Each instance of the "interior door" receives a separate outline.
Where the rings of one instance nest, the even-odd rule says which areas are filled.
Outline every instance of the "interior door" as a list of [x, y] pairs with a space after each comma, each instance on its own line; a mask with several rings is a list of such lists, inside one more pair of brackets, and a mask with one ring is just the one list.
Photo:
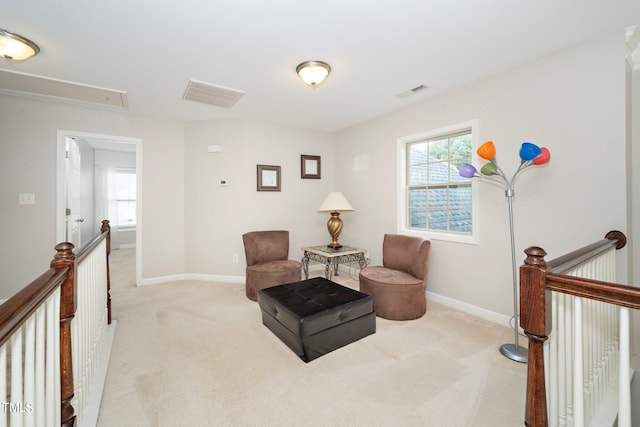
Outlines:
[[80, 192], [81, 186], [81, 156], [80, 149], [74, 138], [66, 137], [65, 186], [66, 222], [66, 241], [70, 242], [76, 247], [81, 246], [81, 229], [80, 224], [85, 220], [80, 216], [81, 196]]

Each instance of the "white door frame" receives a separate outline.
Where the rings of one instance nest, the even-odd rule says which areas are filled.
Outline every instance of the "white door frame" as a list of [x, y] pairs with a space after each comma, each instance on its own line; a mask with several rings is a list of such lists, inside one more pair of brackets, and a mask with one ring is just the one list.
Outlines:
[[56, 242], [61, 242], [66, 239], [65, 226], [66, 209], [65, 198], [65, 160], [66, 156], [65, 151], [65, 142], [67, 137], [76, 138], [97, 139], [101, 139], [110, 141], [135, 144], [136, 148], [137, 202], [138, 207], [136, 210], [136, 258], [135, 262], [136, 274], [136, 285], [140, 286], [142, 282], [142, 231], [143, 225], [142, 214], [142, 139], [138, 138], [117, 136], [65, 130], [57, 130], [57, 170], [56, 183], [57, 187], [56, 202]]

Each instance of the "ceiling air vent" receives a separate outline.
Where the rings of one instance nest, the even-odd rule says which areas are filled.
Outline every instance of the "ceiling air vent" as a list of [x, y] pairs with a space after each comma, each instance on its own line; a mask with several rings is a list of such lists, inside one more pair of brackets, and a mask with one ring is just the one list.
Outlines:
[[231, 108], [244, 94], [244, 92], [237, 90], [215, 85], [198, 81], [191, 79], [188, 83], [182, 99], [194, 101], [227, 108]]
[[428, 88], [428, 86], [424, 84], [415, 87], [397, 95], [395, 95], [401, 98], [404, 98], [414, 94], [418, 92]]

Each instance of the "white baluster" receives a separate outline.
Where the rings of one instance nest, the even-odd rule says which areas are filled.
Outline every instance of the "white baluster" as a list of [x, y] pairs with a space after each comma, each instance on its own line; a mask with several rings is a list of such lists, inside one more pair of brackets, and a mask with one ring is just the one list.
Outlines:
[[26, 321], [23, 327], [25, 332], [24, 341], [24, 359], [23, 364], [24, 374], [23, 397], [18, 401], [19, 405], [19, 410], [22, 414], [24, 427], [34, 427], [34, 418], [33, 413], [27, 410], [27, 405], [32, 406], [35, 399], [35, 316], [31, 315]]
[[[0, 368], [1, 372], [7, 372], [8, 367], [7, 364], [7, 344], [3, 344], [5, 345], [0, 346]], [[7, 396], [6, 389], [7, 391], [6, 375], [0, 375], [0, 402], [3, 403], [7, 402]], [[7, 415], [3, 407], [0, 416], [0, 427], [7, 427]]]
[[618, 422], [618, 427], [631, 427], [630, 387], [630, 377], [629, 344], [629, 309], [625, 307], [620, 307], [619, 311], [620, 321], [620, 330], [619, 369], [619, 399]]
[[[10, 404], [22, 401], [23, 393], [22, 351], [23, 335], [23, 331], [21, 327], [11, 337], [11, 377]], [[22, 418], [20, 412], [9, 409], [9, 423], [11, 427], [22, 427], [23, 425]]]
[[574, 302], [574, 353], [573, 389], [574, 403], [574, 427], [584, 427], [584, 391], [583, 368], [583, 359], [582, 314], [582, 298], [575, 297]]
[[45, 301], [36, 312], [36, 337], [35, 360], [35, 394], [33, 404], [35, 421], [35, 425], [40, 426], [45, 426], [45, 381], [46, 331], [46, 316], [47, 304]]

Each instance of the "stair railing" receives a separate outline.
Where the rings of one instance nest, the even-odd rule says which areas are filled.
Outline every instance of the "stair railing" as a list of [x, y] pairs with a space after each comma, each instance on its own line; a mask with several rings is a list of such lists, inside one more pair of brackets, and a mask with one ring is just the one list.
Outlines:
[[525, 250], [527, 257], [520, 269], [520, 324], [529, 340], [525, 425], [531, 427], [541, 427], [561, 425], [578, 427], [589, 426], [611, 426], [616, 419], [619, 427], [630, 427], [629, 309], [640, 309], [640, 289], [615, 283], [615, 251], [625, 246], [626, 238], [622, 232], [612, 231], [604, 239], [548, 262], [543, 258], [547, 254], [541, 247], [531, 247]]

